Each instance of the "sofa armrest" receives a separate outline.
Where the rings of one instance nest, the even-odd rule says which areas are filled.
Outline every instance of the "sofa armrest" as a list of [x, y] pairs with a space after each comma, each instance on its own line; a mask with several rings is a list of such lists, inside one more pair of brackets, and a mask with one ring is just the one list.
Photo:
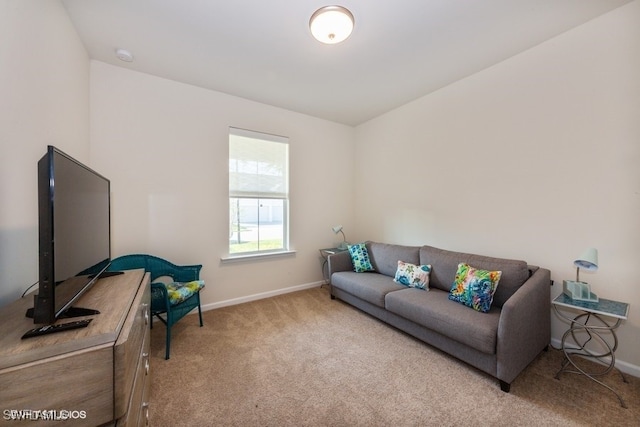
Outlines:
[[328, 257], [328, 265], [329, 281], [333, 273], [341, 271], [353, 271], [353, 267], [350, 254], [348, 251], [344, 251], [333, 254]]
[[549, 345], [551, 336], [550, 270], [542, 268], [537, 268], [532, 275], [503, 305], [499, 322], [496, 354], [497, 358], [497, 378], [509, 385], [523, 369], [536, 358], [539, 353]]

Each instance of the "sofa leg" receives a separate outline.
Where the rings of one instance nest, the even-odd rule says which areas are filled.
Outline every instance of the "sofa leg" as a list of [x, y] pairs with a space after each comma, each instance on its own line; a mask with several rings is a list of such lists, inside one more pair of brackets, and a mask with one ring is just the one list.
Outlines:
[[335, 300], [335, 297], [332, 293], [330, 296], [331, 300]]
[[502, 391], [506, 393], [509, 393], [510, 391], [510, 383], [508, 383], [504, 381], [500, 380], [500, 386]]

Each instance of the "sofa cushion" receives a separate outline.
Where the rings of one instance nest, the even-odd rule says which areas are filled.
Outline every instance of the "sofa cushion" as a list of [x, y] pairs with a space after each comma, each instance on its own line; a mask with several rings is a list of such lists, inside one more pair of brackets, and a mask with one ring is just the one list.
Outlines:
[[373, 242], [367, 242], [368, 253], [375, 271], [390, 277], [394, 278], [397, 268], [397, 261], [401, 261], [413, 264], [419, 264], [419, 247], [415, 247]]
[[499, 283], [502, 272], [477, 269], [465, 263], [459, 263], [454, 282], [449, 294], [449, 299], [462, 304], [475, 310], [485, 313], [489, 311], [493, 300], [493, 296]]
[[367, 248], [364, 242], [359, 244], [349, 245], [348, 250], [350, 254], [353, 267], [355, 272], [359, 273], [374, 270], [369, 257]]
[[331, 277], [331, 286], [342, 290], [370, 303], [378, 306], [384, 308], [385, 294], [401, 289], [407, 289], [405, 286], [395, 283], [392, 278], [384, 275], [372, 272], [358, 273], [351, 271], [334, 272]]
[[429, 288], [429, 274], [431, 269], [431, 265], [417, 265], [404, 262], [399, 260], [395, 276], [393, 280], [397, 283], [410, 287], [426, 290]]
[[437, 288], [449, 292], [454, 281], [459, 263], [466, 263], [483, 270], [501, 270], [502, 274], [498, 288], [494, 295], [493, 306], [500, 307], [506, 302], [529, 277], [529, 270], [525, 261], [497, 258], [444, 250], [429, 246], [422, 246], [420, 250], [420, 264], [429, 264], [433, 266], [430, 276], [430, 288]]
[[449, 300], [447, 292], [432, 288], [427, 292], [411, 288], [404, 288], [403, 290], [388, 293], [385, 298], [385, 305], [387, 310], [424, 327], [428, 328], [454, 340], [487, 354], [496, 354], [497, 332], [500, 315], [500, 308], [492, 307], [488, 313], [481, 313]]

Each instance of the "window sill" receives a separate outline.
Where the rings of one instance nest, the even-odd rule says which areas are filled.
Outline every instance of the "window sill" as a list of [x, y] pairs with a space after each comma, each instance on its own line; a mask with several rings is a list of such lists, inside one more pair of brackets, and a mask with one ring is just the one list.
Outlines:
[[292, 256], [296, 254], [296, 250], [287, 250], [289, 251], [284, 251], [264, 253], [259, 253], [243, 255], [228, 255], [224, 257], [221, 257], [221, 262], [224, 264], [228, 263], [243, 262], [255, 260], [262, 260], [270, 258], [279, 258], [281, 257]]

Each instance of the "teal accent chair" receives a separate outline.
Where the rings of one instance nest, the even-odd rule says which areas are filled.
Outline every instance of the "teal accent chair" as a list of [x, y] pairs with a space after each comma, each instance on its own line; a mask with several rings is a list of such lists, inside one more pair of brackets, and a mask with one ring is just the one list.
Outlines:
[[202, 265], [177, 265], [156, 256], [144, 254], [133, 254], [123, 256], [113, 259], [107, 271], [116, 271], [138, 269], [142, 269], [150, 273], [151, 287], [151, 327], [153, 327], [153, 315], [161, 320], [166, 326], [166, 346], [165, 359], [170, 359], [171, 327], [187, 314], [197, 307], [199, 316], [200, 327], [203, 326], [202, 314], [199, 291], [195, 293], [185, 300], [177, 304], [171, 304], [166, 286], [161, 282], [153, 283], [157, 278], [168, 276], [175, 282], [187, 282], [199, 280], [199, 275]]

